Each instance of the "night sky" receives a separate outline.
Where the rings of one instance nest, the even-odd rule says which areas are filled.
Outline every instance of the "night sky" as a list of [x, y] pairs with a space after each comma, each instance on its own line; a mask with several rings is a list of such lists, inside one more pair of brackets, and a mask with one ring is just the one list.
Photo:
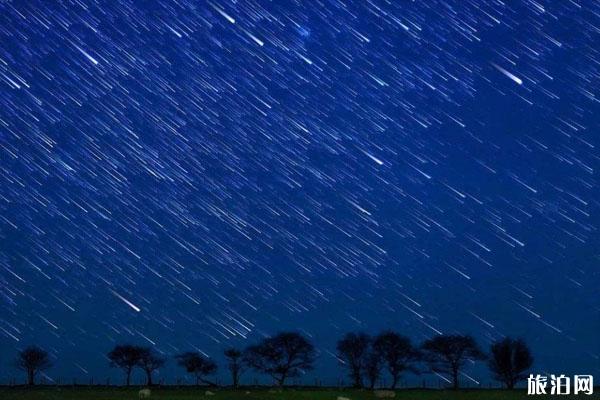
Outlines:
[[[333, 383], [343, 374], [334, 355], [336, 340], [346, 331], [393, 328], [419, 342], [441, 332], [473, 334], [483, 348], [504, 335], [523, 337], [533, 348], [537, 373], [600, 373], [600, 202], [598, 180], [600, 161], [600, 2], [590, 0], [466, 1], [165, 1], [7, 1], [0, 3], [0, 381], [19, 376], [9, 363], [19, 349], [33, 343], [48, 349], [57, 365], [46, 373], [50, 379], [121, 379], [120, 371], [110, 370], [105, 355], [116, 343], [148, 344], [166, 356], [197, 349], [223, 363], [222, 350], [229, 345], [243, 346], [281, 330], [296, 329], [309, 336], [319, 350], [318, 368], [303, 381]], [[171, 361], [155, 379], [171, 381], [185, 374]], [[476, 366], [465, 371], [475, 381], [491, 382], [486, 368]], [[247, 373], [245, 383], [258, 375]]]

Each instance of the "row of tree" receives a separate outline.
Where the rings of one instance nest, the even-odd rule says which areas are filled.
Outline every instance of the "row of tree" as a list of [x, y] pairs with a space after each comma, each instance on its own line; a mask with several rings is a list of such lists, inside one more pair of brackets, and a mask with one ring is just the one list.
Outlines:
[[[467, 335], [439, 335], [426, 341], [417, 347], [412, 344], [409, 338], [392, 331], [386, 331], [374, 337], [361, 333], [347, 333], [337, 344], [338, 357], [347, 369], [355, 388], [363, 387], [366, 379], [369, 388], [373, 388], [385, 369], [391, 378], [391, 389], [395, 388], [404, 373], [409, 372], [416, 374], [431, 372], [450, 376], [453, 389], [459, 389], [459, 375], [467, 363], [486, 360], [494, 378], [510, 389], [526, 377], [526, 373], [533, 363], [531, 352], [523, 340], [519, 339], [505, 338], [492, 344], [489, 356], [483, 352], [472, 337]], [[423, 370], [423, 365], [429, 367]]]
[[[392, 331], [386, 331], [374, 337], [361, 333], [349, 333], [337, 342], [337, 357], [356, 388], [368, 387], [372, 389], [385, 371], [391, 378], [391, 388], [395, 388], [403, 375], [408, 372], [418, 374], [430, 372], [450, 376], [453, 389], [459, 389], [459, 376], [467, 363], [486, 360], [494, 378], [510, 389], [527, 376], [527, 372], [533, 363], [533, 358], [527, 345], [520, 339], [505, 338], [492, 344], [489, 354], [485, 354], [470, 335], [439, 335], [426, 341], [419, 346], [414, 346], [409, 338]], [[296, 332], [284, 332], [265, 338], [243, 350], [231, 348], [224, 351], [233, 386], [238, 388], [241, 374], [249, 369], [271, 376], [278, 386], [283, 386], [288, 378], [293, 378], [313, 369], [316, 358], [315, 348], [307, 338]], [[115, 346], [107, 355], [111, 367], [119, 368], [124, 372], [126, 385], [130, 386], [131, 374], [136, 367], [146, 373], [148, 387], [153, 384], [152, 378], [154, 372], [164, 366], [167, 360], [150, 348], [126, 344]], [[199, 352], [186, 352], [175, 356], [176, 363], [194, 377], [197, 384], [217, 385], [209, 377], [217, 372], [217, 364], [208, 357]], [[20, 352], [15, 362], [15, 366], [27, 373], [28, 385], [34, 385], [35, 375], [53, 366], [48, 353], [33, 345]]]

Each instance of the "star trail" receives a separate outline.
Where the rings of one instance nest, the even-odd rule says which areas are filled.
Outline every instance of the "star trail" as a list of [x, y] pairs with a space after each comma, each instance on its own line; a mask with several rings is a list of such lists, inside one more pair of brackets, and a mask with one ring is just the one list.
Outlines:
[[[192, 349], [218, 358], [226, 345], [244, 346], [256, 339], [283, 329], [298, 329], [313, 340], [319, 352], [319, 367], [305, 379], [338, 380], [335, 341], [346, 331], [393, 328], [419, 341], [438, 333], [472, 333], [484, 347], [504, 335], [522, 336], [532, 345], [538, 371], [599, 373], [600, 193], [598, 185], [600, 110], [600, 3], [596, 1], [301, 1], [117, 1], [7, 1], [0, 3], [0, 373], [4, 382], [16, 375], [7, 360], [31, 342], [45, 346], [57, 361], [48, 380], [112, 376], [104, 354], [118, 342], [152, 345], [165, 356]], [[172, 363], [159, 373], [166, 381], [182, 375]], [[478, 381], [490, 381], [485, 369], [467, 372]]]

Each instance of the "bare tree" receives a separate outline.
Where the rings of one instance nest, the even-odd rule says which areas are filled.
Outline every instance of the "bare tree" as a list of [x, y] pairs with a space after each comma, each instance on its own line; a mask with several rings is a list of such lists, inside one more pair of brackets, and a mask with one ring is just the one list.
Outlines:
[[239, 382], [240, 376], [243, 371], [243, 367], [242, 358], [243, 354], [240, 350], [233, 348], [229, 348], [224, 351], [224, 354], [228, 362], [228, 368], [231, 374], [232, 378], [232, 384], [235, 389], [239, 386]]
[[52, 363], [47, 352], [36, 346], [30, 346], [19, 352], [17, 357], [14, 362], [15, 367], [23, 371], [27, 374], [27, 382], [29, 386], [33, 386], [35, 383], [35, 377], [39, 372], [44, 371], [52, 367]]
[[343, 338], [338, 341], [337, 348], [338, 357], [348, 370], [349, 376], [353, 383], [353, 387], [358, 388], [362, 387], [363, 385], [362, 373], [365, 365], [371, 340], [369, 336], [363, 333], [347, 333]]
[[124, 371], [126, 378], [126, 386], [130, 386], [130, 380], [132, 371], [139, 363], [142, 351], [141, 347], [127, 344], [123, 345], [116, 345], [107, 355], [110, 361], [110, 366], [119, 368]]
[[187, 372], [194, 375], [196, 379], [196, 384], [202, 382], [216, 387], [216, 383], [206, 380], [206, 376], [214, 374], [217, 370], [217, 366], [215, 362], [205, 357], [201, 354], [197, 352], [186, 352], [176, 356], [177, 361], [179, 366], [185, 368]]
[[396, 388], [398, 382], [403, 372], [410, 371], [414, 373], [418, 373], [417, 369], [413, 366], [419, 358], [419, 353], [412, 345], [410, 339], [395, 332], [391, 331], [381, 332], [374, 340], [373, 346], [376, 351], [381, 354], [384, 364], [392, 379], [391, 386], [392, 389]]
[[165, 364], [166, 360], [156, 354], [153, 350], [149, 348], [144, 347], [140, 349], [140, 356], [137, 365], [146, 372], [147, 380], [147, 386], [152, 386], [152, 376], [153, 372], [159, 369]]
[[421, 348], [423, 352], [423, 358], [428, 364], [433, 372], [443, 373], [447, 373], [451, 375], [453, 384], [453, 390], [459, 389], [459, 373], [468, 360], [484, 360], [485, 356], [480, 349], [475, 341], [471, 336], [457, 335], [438, 335], [432, 339], [425, 341]]
[[524, 341], [520, 339], [513, 339], [508, 337], [492, 344], [491, 349], [491, 357], [489, 361], [489, 367], [493, 374], [494, 378], [503, 383], [509, 389], [513, 389], [515, 384], [527, 377], [526, 371], [532, 366], [534, 359], [528, 347]]
[[302, 371], [313, 369], [313, 365], [315, 358], [315, 350], [313, 345], [303, 336], [296, 332], [282, 332], [273, 337], [266, 338], [256, 345], [248, 347], [244, 353], [244, 359], [245, 363], [257, 371], [265, 373], [271, 376], [276, 382], [278, 386], [283, 386], [286, 379], [299, 376]]

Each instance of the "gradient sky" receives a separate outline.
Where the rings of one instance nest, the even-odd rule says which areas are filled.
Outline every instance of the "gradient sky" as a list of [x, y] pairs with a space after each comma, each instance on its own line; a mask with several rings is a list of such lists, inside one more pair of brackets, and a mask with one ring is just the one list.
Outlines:
[[[505, 335], [523, 337], [534, 349], [536, 373], [599, 373], [600, 193], [598, 187], [600, 108], [600, 3], [596, 1], [306, 1], [214, 1], [8, 2], [0, 3], [0, 379], [5, 382], [18, 375], [9, 362], [27, 344], [41, 344], [57, 359], [49, 379], [121, 378], [108, 368], [105, 353], [118, 342], [151, 345], [166, 356], [197, 349], [221, 361], [224, 346], [244, 346], [278, 330], [296, 329], [310, 336], [320, 352], [318, 368], [303, 380], [333, 383], [342, 375], [334, 356], [335, 342], [345, 331], [393, 328], [419, 342], [439, 332], [472, 334], [484, 348]], [[184, 374], [171, 362], [156, 378], [171, 381]], [[486, 368], [474, 366], [466, 373], [476, 381], [490, 382]]]

